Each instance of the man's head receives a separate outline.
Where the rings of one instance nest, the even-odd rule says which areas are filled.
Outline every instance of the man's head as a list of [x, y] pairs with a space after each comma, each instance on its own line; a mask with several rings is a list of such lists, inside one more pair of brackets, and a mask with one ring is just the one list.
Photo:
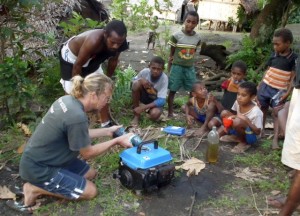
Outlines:
[[273, 39], [273, 45], [275, 52], [279, 53], [283, 53], [288, 50], [290, 49], [290, 45], [292, 44], [293, 40], [293, 36], [292, 32], [288, 29], [284, 28], [280, 28], [274, 32]]
[[104, 29], [105, 31], [105, 40], [107, 48], [111, 51], [117, 51], [118, 48], [122, 45], [125, 40], [127, 36], [127, 29], [125, 25], [122, 21], [117, 20], [113, 20], [107, 24]]
[[165, 61], [160, 57], [158, 56], [156, 56], [152, 58], [150, 62], [149, 66], [151, 73], [151, 79], [154, 80], [158, 79], [161, 75], [163, 73]]
[[245, 78], [247, 69], [247, 66], [245, 62], [241, 60], [239, 60], [234, 62], [231, 68], [231, 77], [234, 81], [234, 82], [238, 83]]
[[237, 96], [237, 101], [240, 106], [245, 106], [250, 103], [254, 100], [257, 93], [257, 87], [255, 83], [249, 82], [244, 82], [239, 85]]
[[184, 20], [184, 24], [185, 30], [188, 34], [189, 33], [193, 32], [194, 28], [198, 25], [199, 20], [199, 16], [197, 12], [195, 11], [190, 11], [185, 15]]

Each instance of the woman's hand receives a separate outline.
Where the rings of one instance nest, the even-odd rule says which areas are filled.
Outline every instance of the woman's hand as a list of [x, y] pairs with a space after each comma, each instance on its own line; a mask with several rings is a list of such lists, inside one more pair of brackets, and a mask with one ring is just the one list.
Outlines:
[[113, 133], [119, 129], [120, 128], [124, 126], [122, 125], [114, 125], [114, 126], [107, 128], [108, 132], [107, 130], [108, 136], [113, 137]]
[[115, 139], [118, 139], [118, 144], [125, 148], [129, 148], [133, 147], [133, 146], [130, 140], [131, 137], [135, 135], [132, 133], [127, 133]]

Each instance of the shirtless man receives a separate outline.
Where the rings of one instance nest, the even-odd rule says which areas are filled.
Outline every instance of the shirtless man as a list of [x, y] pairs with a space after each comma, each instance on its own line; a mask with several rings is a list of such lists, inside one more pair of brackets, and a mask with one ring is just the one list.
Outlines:
[[[114, 20], [106, 25], [103, 29], [95, 29], [84, 32], [76, 36], [74, 36], [64, 43], [60, 51], [61, 78], [60, 82], [68, 95], [72, 88], [72, 83], [71, 79], [76, 75], [80, 75], [84, 77], [93, 72], [104, 73], [101, 67], [101, 63], [108, 59], [107, 73], [106, 74], [109, 78], [113, 75], [117, 65], [120, 53], [128, 48], [128, 44], [126, 40], [127, 35], [127, 31], [126, 27], [122, 21]], [[102, 127], [111, 126], [108, 109], [108, 104], [100, 112]]]

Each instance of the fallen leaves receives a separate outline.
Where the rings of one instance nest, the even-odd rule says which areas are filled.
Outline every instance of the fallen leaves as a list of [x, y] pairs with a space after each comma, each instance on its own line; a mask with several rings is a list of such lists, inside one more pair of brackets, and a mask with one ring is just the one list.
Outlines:
[[11, 199], [16, 200], [16, 194], [15, 194], [9, 190], [6, 186], [1, 186], [0, 184], [0, 199]]
[[183, 164], [179, 166], [175, 166], [176, 170], [180, 169], [180, 168], [188, 171], [187, 174], [188, 177], [192, 175], [198, 175], [198, 174], [201, 170], [205, 168], [205, 163], [202, 161], [196, 158], [192, 157], [192, 158], [188, 160]]
[[17, 123], [17, 126], [22, 129], [23, 133], [27, 136], [31, 136], [32, 133], [26, 124], [21, 123]]
[[6, 163], [7, 162], [3, 163], [0, 163], [0, 170], [1, 170], [5, 167]]
[[18, 147], [17, 152], [18, 154], [22, 154], [25, 148], [26, 142], [24, 143]]
[[280, 192], [282, 191], [274, 190], [272, 191], [271, 192], [272, 196], [276, 196], [282, 193]]
[[262, 174], [257, 172], [254, 170], [252, 170], [248, 167], [244, 168], [237, 168], [235, 172], [236, 172], [235, 176], [251, 182], [253, 182], [264, 179], [270, 179], [266, 176], [262, 175]]

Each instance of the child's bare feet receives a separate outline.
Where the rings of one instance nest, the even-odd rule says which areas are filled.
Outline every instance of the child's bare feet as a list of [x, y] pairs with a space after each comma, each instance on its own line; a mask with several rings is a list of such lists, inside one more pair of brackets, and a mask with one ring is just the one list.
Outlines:
[[[267, 200], [268, 205], [269, 205], [276, 208], [282, 208], [286, 200], [286, 197], [281, 195], [276, 195], [278, 196], [268, 197]], [[296, 211], [299, 211], [300, 210], [300, 206], [299, 205], [296, 209]]]
[[282, 133], [278, 134], [278, 139], [280, 140], [284, 140], [285, 137], [284, 134], [280, 134]]
[[225, 142], [240, 142], [240, 140], [237, 136], [233, 135], [225, 135], [221, 137], [220, 136], [220, 141]]
[[280, 150], [281, 148], [278, 144], [278, 140], [273, 140], [272, 145], [272, 150]]
[[139, 121], [139, 117], [138, 116], [134, 116], [133, 120], [131, 122], [131, 126], [135, 127], [138, 126]]
[[205, 126], [202, 126], [201, 128], [195, 131], [193, 135], [197, 137], [201, 137], [210, 130]]

